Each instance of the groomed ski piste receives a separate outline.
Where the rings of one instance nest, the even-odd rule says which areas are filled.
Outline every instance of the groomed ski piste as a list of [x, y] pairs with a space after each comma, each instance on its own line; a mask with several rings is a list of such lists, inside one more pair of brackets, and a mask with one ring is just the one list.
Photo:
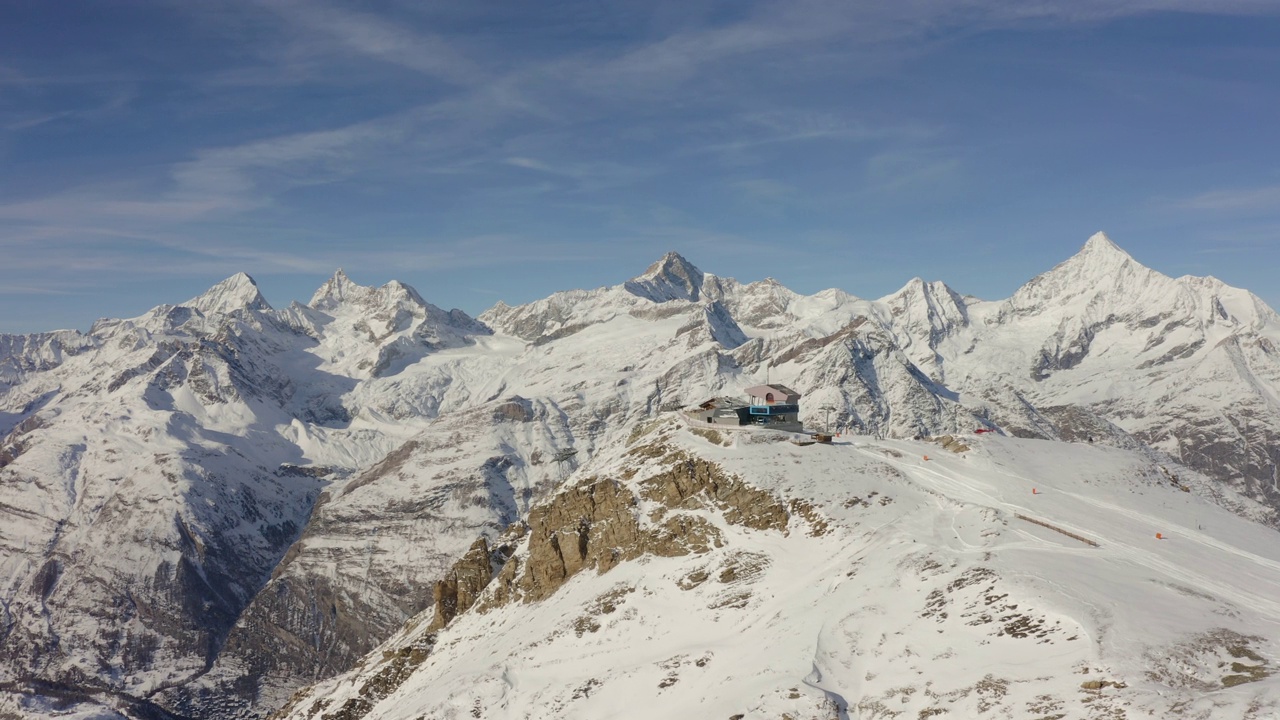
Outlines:
[[[955, 453], [934, 442], [842, 437], [830, 445], [795, 446], [783, 434], [749, 430], [713, 433], [671, 418], [638, 428], [627, 444], [602, 453], [575, 473], [565, 490], [607, 479], [635, 493], [628, 511], [644, 527], [678, 514], [715, 528], [681, 552], [643, 553], [601, 573], [587, 566], [543, 600], [494, 602], [495, 579], [476, 604], [431, 638], [421, 617], [350, 673], [310, 689], [290, 706], [290, 717], [443, 718], [904, 718], [1280, 718], [1280, 541], [1271, 510], [1222, 491], [1194, 472], [1148, 455], [1109, 447], [982, 435], [956, 438], [969, 448]], [[709, 462], [789, 508], [785, 527], [753, 529], [741, 522], [742, 513], [705, 492], [699, 502], [662, 506], [645, 481], [695, 459]], [[370, 690], [389, 662], [408, 647], [430, 648], [390, 684]], [[508, 562], [528, 563], [532, 528]]]

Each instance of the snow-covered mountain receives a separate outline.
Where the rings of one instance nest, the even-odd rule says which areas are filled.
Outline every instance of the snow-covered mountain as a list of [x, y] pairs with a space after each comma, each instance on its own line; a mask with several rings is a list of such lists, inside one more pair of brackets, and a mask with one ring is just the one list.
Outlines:
[[339, 270], [307, 303], [272, 310], [248, 275], [236, 275], [194, 299], [128, 320], [100, 320], [90, 331], [0, 337], [0, 648], [0, 710], [39, 715], [81, 703], [190, 717], [252, 716], [271, 712], [299, 687], [343, 671], [414, 617], [437, 606], [437, 582], [480, 536], [498, 546], [504, 527], [527, 519], [577, 465], [591, 466], [660, 414], [771, 379], [803, 392], [802, 417], [812, 427], [826, 422], [865, 437], [914, 438], [992, 428], [1011, 436], [1112, 445], [1181, 476], [1195, 470], [1214, 480], [1196, 492], [1235, 509], [1280, 503], [1274, 484], [1280, 440], [1280, 319], [1256, 297], [1210, 278], [1169, 278], [1142, 266], [1099, 233], [1078, 254], [999, 302], [981, 301], [917, 279], [885, 299], [863, 300], [836, 289], [804, 297], [769, 279], [746, 284], [703, 272], [674, 252], [617, 287], [562, 292], [518, 308], [500, 304], [475, 319], [431, 305], [407, 285], [359, 286]]
[[[938, 444], [865, 438], [801, 448], [768, 431], [708, 432], [671, 417], [600, 453], [573, 483], [530, 511], [527, 521], [496, 541], [474, 545], [440, 585], [440, 596], [465, 601], [464, 606], [420, 614], [353, 671], [296, 695], [281, 716], [294, 719], [531, 718], [891, 718], [968, 717], [1037, 718], [1201, 717], [1263, 720], [1280, 712], [1280, 551], [1276, 531], [1227, 511], [1198, 495], [1212, 480], [1153, 462], [1141, 453], [1097, 446], [986, 436]], [[1239, 497], [1233, 503], [1245, 517], [1274, 518], [1274, 511]]]

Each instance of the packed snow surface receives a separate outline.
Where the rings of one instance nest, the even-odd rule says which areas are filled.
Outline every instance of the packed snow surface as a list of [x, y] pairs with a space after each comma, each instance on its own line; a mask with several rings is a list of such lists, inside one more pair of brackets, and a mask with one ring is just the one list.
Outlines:
[[[891, 717], [1114, 718], [1125, 717], [1274, 718], [1280, 706], [1280, 534], [1225, 510], [1191, 491], [1192, 473], [1159, 465], [1138, 453], [1089, 445], [979, 436], [963, 438], [972, 449], [954, 454], [932, 443], [845, 437], [830, 445], [799, 446], [750, 431], [730, 433], [727, 447], [691, 433], [682, 421], [670, 421], [644, 439], [708, 460], [776, 497], [809, 503], [816, 512], [793, 515], [785, 531], [746, 529], [710, 507], [688, 511], [714, 524], [724, 541], [707, 552], [678, 557], [645, 556], [600, 574], [584, 569], [547, 600], [465, 613], [439, 634], [430, 655], [395, 692], [370, 709], [367, 718], [887, 718]], [[342, 708], [380, 667], [376, 651], [362, 669], [317, 688], [292, 709], [297, 718]], [[599, 476], [637, 483], [671, 461], [612, 451], [579, 471], [580, 482]], [[409, 629], [385, 645], [381, 657], [421, 640], [423, 631]], [[642, 517], [655, 508], [643, 500], [634, 512]]]

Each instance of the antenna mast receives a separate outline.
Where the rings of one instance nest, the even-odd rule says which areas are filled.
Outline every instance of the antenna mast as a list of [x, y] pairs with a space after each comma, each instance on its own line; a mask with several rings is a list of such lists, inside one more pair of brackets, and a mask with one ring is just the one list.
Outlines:
[[559, 479], [563, 481], [571, 470], [566, 473], [566, 463], [571, 462], [578, 451], [574, 449], [564, 449], [556, 452], [552, 460], [556, 462], [559, 470]]

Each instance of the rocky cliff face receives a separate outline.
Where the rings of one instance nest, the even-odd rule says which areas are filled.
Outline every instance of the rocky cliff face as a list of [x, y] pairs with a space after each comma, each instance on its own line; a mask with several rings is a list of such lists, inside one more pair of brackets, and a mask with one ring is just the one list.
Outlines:
[[[316, 504], [306, 529], [277, 565], [270, 580], [242, 612], [208, 675], [166, 695], [171, 705], [200, 716], [250, 715], [277, 708], [303, 681], [324, 678], [347, 669], [412, 617], [437, 603], [438, 581], [469, 545], [495, 536], [526, 513], [531, 502], [549, 489], [555, 469], [540, 457], [555, 441], [547, 427], [533, 422], [546, 416], [546, 407], [515, 399], [438, 420], [364, 472], [331, 484]], [[445, 595], [457, 599], [457, 589]]]
[[[434, 587], [435, 608], [410, 622], [402, 632], [398, 647], [421, 649], [412, 661], [400, 650], [386, 651], [363, 671], [358, 696], [337, 705], [305, 692], [294, 696], [279, 716], [355, 720], [365, 716], [378, 701], [393, 693], [430, 655], [439, 632], [458, 616], [468, 612], [489, 613], [514, 604], [540, 603], [554, 596], [569, 580], [586, 571], [602, 576], [622, 564], [646, 557], [670, 558], [703, 555], [726, 544], [719, 524], [785, 535], [794, 526], [820, 535], [827, 527], [806, 501], [787, 501], [727, 473], [721, 466], [666, 443], [679, 429], [673, 424], [661, 424], [640, 435], [626, 454], [626, 463], [617, 477], [590, 476], [559, 490], [529, 511], [526, 521], [510, 527], [493, 548], [484, 538], [479, 538]], [[575, 621], [578, 634], [599, 631], [599, 624], [586, 616]], [[597, 612], [612, 613], [619, 597], [603, 597], [597, 604]], [[730, 582], [737, 572], [752, 572], [740, 563], [726, 568], [721, 582]]]

